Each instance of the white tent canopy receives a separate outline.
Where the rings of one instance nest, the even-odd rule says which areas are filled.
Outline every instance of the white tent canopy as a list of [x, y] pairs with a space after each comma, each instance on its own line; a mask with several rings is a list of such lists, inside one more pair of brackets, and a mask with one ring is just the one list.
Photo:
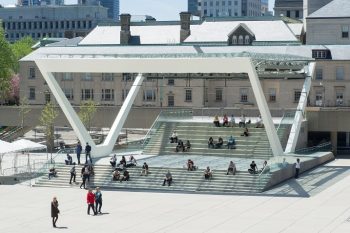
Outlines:
[[16, 150], [16, 149], [15, 145], [12, 144], [8, 142], [0, 140], [0, 154], [10, 153], [11, 152], [15, 152]]
[[46, 146], [41, 144], [37, 143], [24, 139], [20, 139], [20, 140], [15, 141], [11, 143], [17, 150], [15, 151], [30, 151], [37, 150], [46, 149]]
[[37, 143], [24, 139], [21, 139], [11, 143], [3, 141], [0, 140], [0, 154], [10, 153], [11, 152], [26, 151], [30, 151], [44, 149], [46, 148], [46, 146], [41, 144]]

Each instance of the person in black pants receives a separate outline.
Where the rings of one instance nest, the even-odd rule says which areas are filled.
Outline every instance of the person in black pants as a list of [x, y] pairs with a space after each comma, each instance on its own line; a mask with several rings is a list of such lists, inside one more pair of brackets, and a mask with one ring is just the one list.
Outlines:
[[53, 201], [51, 203], [51, 215], [52, 219], [53, 227], [56, 228], [56, 223], [58, 219], [58, 215], [60, 212], [58, 208], [58, 202], [56, 197], [53, 197]]
[[301, 167], [300, 163], [300, 159], [298, 158], [297, 158], [295, 170], [295, 179], [299, 178], [300, 167]]
[[81, 171], [82, 181], [82, 182], [80, 186], [80, 188], [84, 187], [85, 190], [86, 188], [86, 180], [88, 179], [89, 173], [87, 166], [84, 166]]
[[87, 142], [86, 145], [85, 149], [86, 157], [86, 162], [85, 162], [87, 165], [88, 161], [88, 157], [90, 161], [90, 163], [92, 163], [91, 152], [91, 147]]
[[70, 171], [70, 176], [71, 174], [70, 179], [69, 185], [70, 184], [72, 183], [72, 178], [74, 183], [76, 182], [76, 171], [75, 166], [74, 164]]
[[82, 151], [82, 147], [80, 142], [78, 142], [76, 149], [78, 163], [80, 166], [80, 156]]
[[102, 194], [99, 187], [96, 188], [95, 197], [95, 209], [96, 207], [95, 213], [100, 213], [101, 215], [102, 199]]

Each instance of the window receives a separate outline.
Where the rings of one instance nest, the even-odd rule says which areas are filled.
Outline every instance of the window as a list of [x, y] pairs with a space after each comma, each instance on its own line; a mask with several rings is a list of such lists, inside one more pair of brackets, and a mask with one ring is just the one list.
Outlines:
[[291, 11], [287, 10], [286, 15], [288, 17], [290, 17], [290, 12]]
[[185, 89], [185, 102], [192, 102], [192, 90], [191, 89], [187, 89], [186, 91]]
[[73, 79], [72, 74], [70, 73], [63, 73], [62, 81], [72, 81]]
[[247, 101], [248, 103], [248, 89], [246, 88], [240, 88], [240, 102], [246, 103]]
[[210, 6], [212, 7], [213, 6], [213, 2], [211, 0], [210, 2]]
[[102, 81], [114, 81], [114, 74], [112, 73], [103, 73], [102, 76]]
[[243, 45], [243, 37], [241, 34], [238, 38], [238, 43], [239, 45]]
[[29, 77], [27, 78], [31, 79], [35, 79], [36, 75], [35, 68], [34, 67], [30, 67], [29, 70]]
[[295, 18], [299, 18], [300, 16], [300, 14], [298, 10], [295, 12]]
[[341, 27], [342, 31], [342, 38], [349, 38], [349, 26], [343, 26]]
[[316, 78], [315, 76], [316, 80], [322, 80], [323, 78], [323, 69], [321, 68], [317, 68], [316, 71]]
[[168, 107], [173, 107], [174, 105], [174, 96], [172, 95], [168, 95]]
[[89, 99], [93, 100], [94, 98], [94, 90], [92, 89], [82, 89], [81, 92], [81, 100], [91, 100]]
[[295, 103], [299, 102], [299, 100], [301, 95], [301, 91], [299, 90], [295, 90], [294, 93], [294, 101]]
[[148, 102], [152, 102], [156, 101], [156, 90], [145, 90], [144, 93], [143, 100]]
[[216, 102], [222, 102], [223, 98], [223, 89], [216, 89], [215, 94], [215, 98]]
[[315, 105], [318, 106], [323, 106], [323, 91], [316, 91], [315, 101]]
[[74, 99], [73, 90], [72, 88], [64, 88], [63, 91], [65, 95], [68, 100], [73, 100]]
[[344, 67], [336, 67], [336, 80], [344, 80]]
[[228, 1], [228, 5], [231, 6], [232, 5], [232, 1]]
[[84, 81], [92, 81], [92, 78], [91, 73], [85, 73], [82, 78], [81, 80]]
[[122, 100], [124, 101], [126, 98], [128, 94], [129, 90], [127, 89], [123, 89], [122, 92]]
[[168, 79], [168, 85], [170, 86], [174, 86], [175, 84], [175, 80], [173, 79]]
[[35, 100], [36, 97], [35, 92], [35, 87], [30, 87], [29, 90], [29, 98], [27, 99], [31, 100]]
[[250, 39], [248, 35], [246, 35], [245, 38], [245, 42], [246, 46], [248, 44], [250, 44]]
[[276, 89], [274, 88], [270, 88], [269, 91], [269, 101], [272, 102], [276, 102]]
[[331, 55], [329, 50], [312, 50], [312, 58], [319, 59], [331, 59]]
[[130, 81], [134, 80], [134, 75], [130, 73], [123, 73], [122, 80], [122, 81], [127, 82], [125, 81]]
[[336, 95], [336, 105], [338, 106], [342, 106], [343, 104], [343, 98], [344, 100], [343, 92], [337, 92]]
[[114, 89], [102, 89], [102, 92], [101, 101], [113, 101], [114, 99]]

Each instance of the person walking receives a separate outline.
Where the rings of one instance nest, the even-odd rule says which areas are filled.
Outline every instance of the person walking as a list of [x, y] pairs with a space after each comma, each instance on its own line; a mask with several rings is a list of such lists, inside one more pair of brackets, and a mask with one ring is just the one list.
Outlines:
[[81, 182], [80, 188], [84, 187], [85, 190], [86, 188], [86, 181], [88, 178], [89, 172], [87, 166], [84, 166], [81, 171], [82, 183]]
[[95, 197], [95, 206], [96, 204], [95, 208], [96, 208], [95, 212], [96, 214], [99, 213], [101, 214], [102, 200], [102, 194], [99, 187], [96, 188]]
[[79, 140], [76, 148], [76, 149], [78, 164], [79, 166], [80, 164], [80, 156], [82, 151], [82, 147], [80, 142]]
[[90, 215], [90, 210], [92, 207], [92, 211], [94, 212], [94, 215], [96, 215], [96, 212], [94, 206], [95, 199], [95, 195], [92, 191], [92, 189], [89, 189], [87, 195], [87, 203], [88, 205], [87, 214]]
[[295, 169], [295, 179], [299, 178], [300, 166], [301, 168], [300, 164], [301, 166], [300, 161], [300, 160], [301, 159], [297, 158]]
[[89, 163], [88, 162], [88, 157], [90, 161], [90, 163], [92, 163], [91, 152], [91, 146], [87, 143], [86, 142], [85, 150], [86, 160], [85, 164]]
[[70, 184], [72, 184], [72, 180], [73, 178], [73, 182], [76, 183], [76, 169], [74, 164], [70, 171], [70, 176], [71, 174], [70, 179], [69, 185]]
[[58, 215], [60, 212], [58, 208], [58, 202], [56, 197], [53, 197], [53, 199], [51, 203], [51, 214], [53, 227], [56, 228], [56, 223], [58, 219]]

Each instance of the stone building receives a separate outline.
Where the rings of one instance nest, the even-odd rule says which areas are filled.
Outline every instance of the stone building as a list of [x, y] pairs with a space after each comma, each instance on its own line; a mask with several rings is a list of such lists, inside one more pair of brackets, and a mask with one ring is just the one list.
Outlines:
[[303, 19], [303, 0], [275, 0], [275, 2], [274, 11], [276, 16], [281, 16], [281, 15], [292, 18], [299, 19]]

